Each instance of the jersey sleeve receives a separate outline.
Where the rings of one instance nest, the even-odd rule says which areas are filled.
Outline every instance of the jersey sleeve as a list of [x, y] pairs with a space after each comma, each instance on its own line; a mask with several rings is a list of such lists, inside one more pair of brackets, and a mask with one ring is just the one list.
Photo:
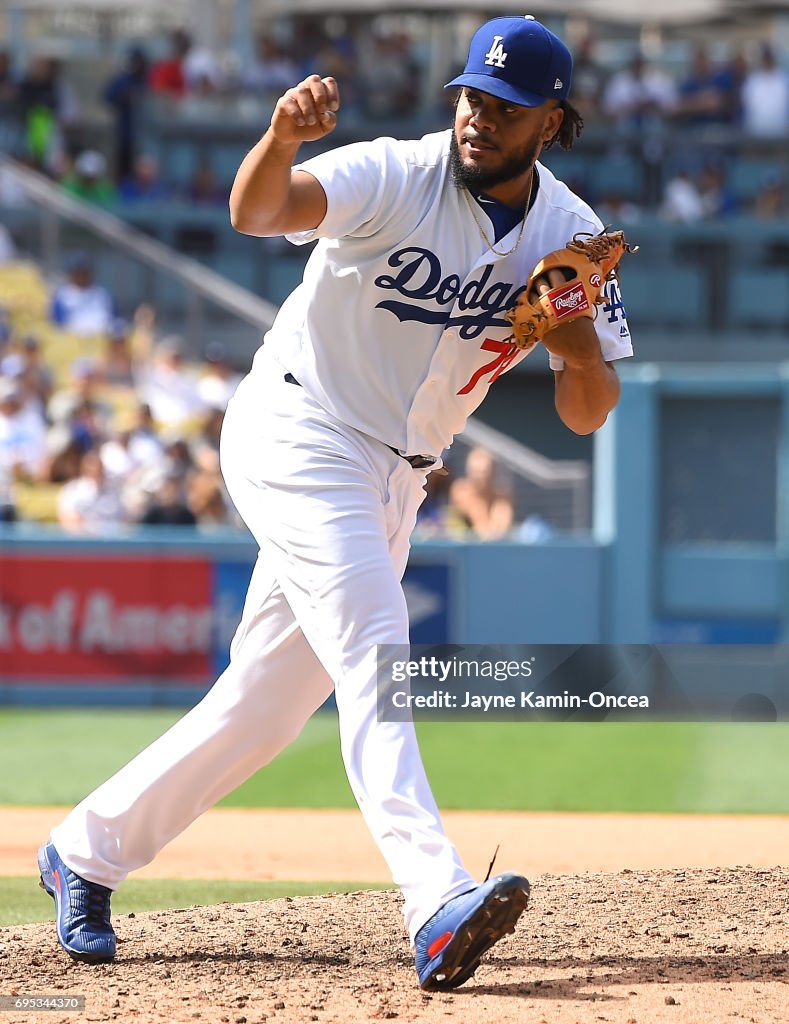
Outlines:
[[398, 200], [405, 192], [407, 166], [397, 152], [394, 140], [381, 138], [371, 142], [355, 143], [320, 155], [294, 166], [294, 170], [306, 171], [315, 177], [323, 188], [327, 199], [327, 212], [322, 222], [315, 229], [284, 235], [291, 243], [300, 245], [322, 238], [365, 237], [379, 230], [396, 206]]

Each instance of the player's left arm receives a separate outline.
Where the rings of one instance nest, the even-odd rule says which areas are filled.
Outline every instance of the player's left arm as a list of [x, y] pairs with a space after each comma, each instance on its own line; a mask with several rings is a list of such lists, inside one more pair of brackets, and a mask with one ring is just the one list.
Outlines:
[[[614, 366], [603, 358], [600, 342], [592, 320], [587, 317], [580, 317], [551, 330], [542, 341], [553, 356], [563, 358], [564, 368], [555, 371], [555, 406], [558, 414], [567, 427], [578, 434], [590, 434], [602, 426], [611, 410], [619, 402], [620, 382]], [[535, 282], [532, 296], [542, 294], [563, 282], [564, 278], [560, 271], [553, 270]]]
[[567, 427], [578, 434], [590, 434], [602, 426], [611, 410], [619, 402], [620, 382], [613, 364], [604, 360], [594, 325], [587, 317], [558, 327], [547, 335], [544, 341], [548, 350], [564, 359], [564, 369], [555, 370], [555, 405], [558, 414]]

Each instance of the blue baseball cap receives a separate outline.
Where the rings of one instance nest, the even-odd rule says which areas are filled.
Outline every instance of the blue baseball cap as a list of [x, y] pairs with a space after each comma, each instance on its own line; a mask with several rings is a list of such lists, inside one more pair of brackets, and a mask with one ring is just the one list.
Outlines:
[[522, 106], [535, 107], [552, 98], [563, 100], [568, 97], [571, 85], [573, 61], [569, 50], [559, 38], [531, 16], [518, 17], [499, 17], [485, 23], [473, 36], [465, 69], [462, 73], [447, 84], [445, 88], [467, 86]]

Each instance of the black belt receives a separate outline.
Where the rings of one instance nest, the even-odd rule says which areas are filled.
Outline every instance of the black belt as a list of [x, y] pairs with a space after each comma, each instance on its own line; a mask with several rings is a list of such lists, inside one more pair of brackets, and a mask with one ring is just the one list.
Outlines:
[[419, 469], [430, 468], [438, 461], [435, 457], [423, 455], [417, 455], [411, 456], [403, 455], [395, 448], [387, 445], [390, 450], [410, 464], [415, 469]]
[[[411, 456], [403, 455], [394, 447], [387, 445], [390, 450], [410, 464], [415, 469], [422, 469], [431, 467], [438, 461], [435, 457], [424, 455], [413, 455]], [[301, 386], [299, 381], [289, 372], [284, 375], [285, 382], [299, 386]]]

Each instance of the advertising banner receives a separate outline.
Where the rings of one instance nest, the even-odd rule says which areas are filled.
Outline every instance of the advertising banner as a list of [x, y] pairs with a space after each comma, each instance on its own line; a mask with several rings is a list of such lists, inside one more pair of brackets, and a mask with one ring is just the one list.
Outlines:
[[204, 682], [212, 675], [212, 565], [206, 558], [169, 556], [119, 555], [40, 556], [23, 554], [0, 557], [0, 678], [51, 683], [146, 679], [161, 676], [169, 681]]

